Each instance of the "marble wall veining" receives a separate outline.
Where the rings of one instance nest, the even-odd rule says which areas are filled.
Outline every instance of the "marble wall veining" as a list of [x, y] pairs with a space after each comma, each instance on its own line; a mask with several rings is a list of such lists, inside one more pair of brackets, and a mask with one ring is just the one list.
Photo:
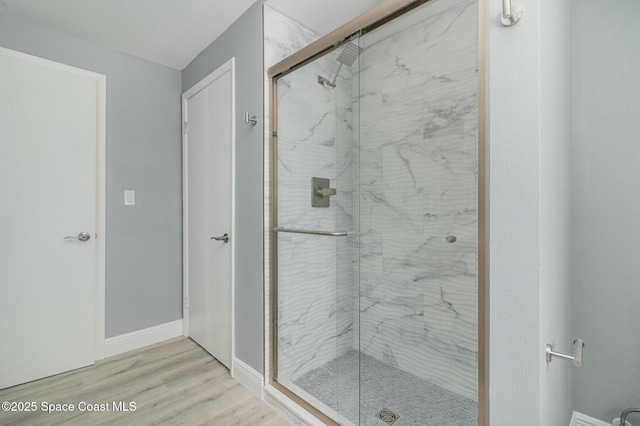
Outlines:
[[[270, 297], [271, 251], [269, 246], [271, 229], [271, 213], [270, 209], [271, 183], [270, 173], [271, 167], [271, 131], [270, 127], [271, 111], [270, 97], [271, 89], [270, 80], [268, 76], [268, 69], [272, 66], [319, 38], [319, 36], [301, 25], [265, 4], [263, 4], [263, 39], [264, 73], [264, 109], [265, 113], [264, 120], [264, 168], [265, 172], [264, 181], [264, 239], [265, 243], [264, 258], [264, 276], [265, 280], [264, 287], [265, 301], [269, 301]], [[270, 303], [265, 303], [265, 346], [269, 347], [271, 334]], [[270, 377], [270, 352], [265, 350], [265, 377]]]
[[[340, 128], [351, 128], [345, 123], [338, 125], [348, 116], [342, 110], [351, 106], [350, 97], [342, 96], [350, 102], [338, 102], [343, 81], [339, 81], [336, 90], [317, 83], [317, 75], [331, 76], [338, 67], [336, 51], [278, 79], [278, 226], [296, 229], [333, 231], [340, 230], [351, 231], [351, 207], [342, 200], [351, 201], [352, 197], [338, 182], [339, 169], [348, 169], [348, 159], [338, 158], [339, 154], [351, 153], [351, 139], [347, 139], [349, 150], [338, 149]], [[278, 375], [294, 380], [351, 349], [353, 308], [351, 294], [352, 282], [351, 247], [347, 238], [280, 233], [278, 237]], [[339, 195], [331, 198], [331, 208], [315, 208], [311, 206], [311, 177], [328, 178]], [[349, 252], [345, 257], [337, 256], [337, 252]], [[338, 230], [339, 225], [349, 227]]]
[[[278, 225], [292, 228], [349, 231], [348, 238], [336, 238], [291, 234], [278, 234], [278, 376], [292, 381], [353, 349], [470, 399], [477, 400], [477, 266], [478, 14], [478, 0], [432, 0], [414, 11], [362, 36], [358, 42], [364, 50], [352, 67], [342, 66], [336, 90], [317, 84], [317, 75], [332, 79], [338, 67], [339, 49], [281, 78], [278, 85]], [[319, 37], [265, 4], [265, 70]], [[327, 177], [338, 191], [329, 209], [310, 208], [311, 176]], [[269, 210], [265, 209], [266, 239], [270, 228]], [[270, 166], [268, 143], [265, 149], [265, 170]], [[270, 182], [265, 178], [265, 196], [270, 195]], [[266, 125], [265, 142], [271, 139]], [[456, 242], [446, 242], [453, 235]]]
[[[351, 230], [352, 225], [351, 104], [350, 70], [344, 68], [338, 78], [338, 86], [335, 90], [318, 84], [317, 77], [321, 75], [331, 80], [335, 74], [339, 64], [335, 60], [339, 52], [334, 52], [279, 79], [277, 88], [279, 125], [278, 130], [278, 225], [289, 228], [313, 230]], [[353, 336], [352, 263], [352, 239], [280, 233], [278, 239], [278, 377], [292, 381], [352, 349]], [[265, 69], [318, 38], [315, 34], [272, 8], [264, 6], [265, 35]], [[312, 177], [330, 178], [332, 188], [338, 188], [338, 194], [331, 198], [331, 208], [311, 208], [311, 181]], [[265, 182], [265, 193], [269, 194], [269, 188]]]
[[[477, 142], [478, 133], [477, 0], [433, 0], [415, 12], [400, 18], [361, 38], [364, 49], [360, 63], [360, 245], [361, 257], [359, 298], [359, 340], [361, 352], [471, 399], [477, 399]], [[448, 236], [456, 236], [456, 243], [447, 243]]]

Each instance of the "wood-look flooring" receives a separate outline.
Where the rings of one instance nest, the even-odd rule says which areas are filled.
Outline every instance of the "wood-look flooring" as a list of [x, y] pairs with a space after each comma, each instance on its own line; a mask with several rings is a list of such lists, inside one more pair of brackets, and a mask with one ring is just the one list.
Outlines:
[[[255, 397], [229, 376], [229, 371], [200, 347], [188, 338], [178, 338], [103, 360], [91, 366], [6, 389], [0, 391], [0, 401], [36, 402], [38, 409], [34, 412], [12, 412], [0, 411], [0, 425], [206, 425], [224, 426], [235, 425], [252, 425], [279, 426], [290, 424], [269, 406]], [[50, 404], [75, 404], [75, 411], [47, 413], [41, 411], [43, 401]], [[92, 404], [107, 404], [109, 411], [99, 412], [80, 412], [78, 404], [82, 401]], [[114, 411], [113, 402], [135, 403], [136, 411]]]

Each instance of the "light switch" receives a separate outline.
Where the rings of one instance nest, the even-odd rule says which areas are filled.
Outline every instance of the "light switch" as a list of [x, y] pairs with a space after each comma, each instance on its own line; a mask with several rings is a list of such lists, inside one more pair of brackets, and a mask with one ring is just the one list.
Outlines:
[[135, 205], [135, 191], [133, 190], [125, 190], [124, 193], [124, 205], [128, 205], [132, 206]]

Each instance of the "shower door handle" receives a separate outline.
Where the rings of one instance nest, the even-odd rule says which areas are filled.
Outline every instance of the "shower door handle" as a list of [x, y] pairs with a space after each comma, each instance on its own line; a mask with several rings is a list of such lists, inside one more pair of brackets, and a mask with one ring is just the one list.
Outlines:
[[225, 244], [229, 242], [229, 237], [227, 233], [226, 233], [221, 236], [217, 237], [211, 237], [212, 240], [221, 241], [223, 241]]
[[305, 234], [314, 235], [329, 236], [334, 237], [347, 236], [347, 231], [339, 231], [335, 232], [329, 231], [305, 230], [301, 229], [294, 229], [279, 227], [273, 227], [273, 231], [277, 233], [290, 233]]

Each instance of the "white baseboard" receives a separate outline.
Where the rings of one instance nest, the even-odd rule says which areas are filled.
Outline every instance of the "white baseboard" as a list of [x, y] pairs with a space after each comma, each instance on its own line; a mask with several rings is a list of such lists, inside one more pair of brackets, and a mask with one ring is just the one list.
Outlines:
[[177, 337], [182, 336], [183, 330], [183, 319], [175, 321], [117, 336], [109, 338], [105, 340], [105, 357], [109, 357], [117, 355]]
[[264, 377], [254, 369], [242, 361], [236, 358], [232, 359], [231, 377], [237, 381], [254, 395], [263, 400], [264, 398]]
[[570, 426], [611, 426], [611, 424], [575, 411], [574, 411], [571, 419]]

